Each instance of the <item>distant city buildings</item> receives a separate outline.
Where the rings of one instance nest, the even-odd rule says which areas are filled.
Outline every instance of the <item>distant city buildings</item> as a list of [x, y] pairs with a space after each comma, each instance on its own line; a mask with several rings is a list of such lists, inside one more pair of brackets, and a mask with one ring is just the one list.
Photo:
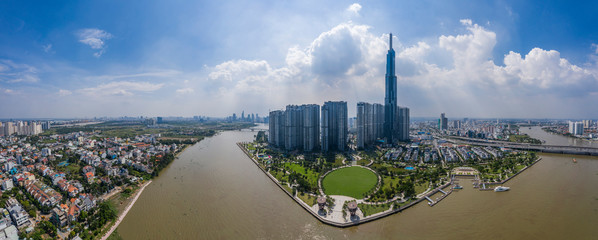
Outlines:
[[230, 116], [225, 118], [227, 121], [232, 122], [243, 122], [262, 123], [268, 123], [268, 121], [269, 117], [260, 117], [259, 114], [253, 113], [249, 114], [245, 114], [243, 110], [240, 118], [238, 118], [236, 113], [234, 113]]
[[41, 133], [45, 130], [50, 128], [50, 122], [22, 121], [18, 121], [10, 122], [0, 122], [0, 136], [23, 135], [36, 135]]
[[583, 135], [584, 131], [584, 122], [577, 122], [569, 121], [569, 133], [573, 135]]
[[593, 121], [591, 120], [582, 120], [583, 124], [584, 129], [585, 128], [589, 128], [592, 127], [593, 123]]
[[448, 130], [448, 120], [445, 116], [445, 113], [441, 113], [441, 115], [438, 121], [438, 128], [441, 130]]

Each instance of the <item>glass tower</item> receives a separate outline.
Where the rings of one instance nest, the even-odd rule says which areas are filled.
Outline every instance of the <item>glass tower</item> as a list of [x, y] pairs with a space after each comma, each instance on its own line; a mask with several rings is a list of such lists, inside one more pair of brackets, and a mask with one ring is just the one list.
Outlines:
[[389, 38], [389, 44], [390, 46], [387, 55], [387, 60], [385, 82], [385, 109], [384, 113], [385, 117], [384, 126], [384, 135], [386, 139], [387, 143], [392, 143], [397, 139], [394, 139], [396, 134], [395, 123], [396, 119], [395, 113], [397, 110], [397, 78], [395, 74], [395, 52], [392, 47], [392, 32]]

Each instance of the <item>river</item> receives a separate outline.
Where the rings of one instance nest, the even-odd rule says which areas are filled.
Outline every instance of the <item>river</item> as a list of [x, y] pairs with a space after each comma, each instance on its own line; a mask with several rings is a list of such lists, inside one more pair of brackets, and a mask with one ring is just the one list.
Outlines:
[[565, 136], [544, 131], [540, 126], [534, 126], [532, 127], [521, 127], [519, 132], [523, 133], [528, 134], [530, 137], [545, 141], [544, 144], [549, 145], [575, 146], [586, 147], [598, 147], [598, 141], [592, 141], [584, 139], [569, 137]]
[[[251, 141], [257, 132], [228, 130], [188, 148], [146, 188], [116, 231], [125, 239], [595, 239], [598, 233], [598, 157], [542, 154], [543, 160], [504, 185], [512, 188], [508, 193], [483, 192], [473, 189], [469, 179], [461, 179], [459, 183], [466, 188], [457, 191], [433, 207], [423, 203], [394, 215], [354, 227], [342, 229], [322, 224], [299, 206], [284, 193], [253, 164], [234, 143], [241, 141]], [[573, 157], [577, 159], [577, 163], [571, 162]], [[548, 134], [549, 138], [557, 136]]]

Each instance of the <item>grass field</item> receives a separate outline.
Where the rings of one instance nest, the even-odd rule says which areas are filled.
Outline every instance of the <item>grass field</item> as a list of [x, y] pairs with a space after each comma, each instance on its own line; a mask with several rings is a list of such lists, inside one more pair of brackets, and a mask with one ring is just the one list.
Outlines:
[[361, 210], [364, 215], [364, 216], [368, 216], [372, 215], [376, 213], [382, 212], [390, 209], [390, 204], [371, 205], [365, 204], [358, 204], [359, 209]]
[[296, 163], [285, 163], [284, 166], [289, 170], [304, 175], [309, 183], [314, 186], [317, 186], [317, 183], [319, 175], [318, 173], [311, 170], [312, 169], [307, 169], [300, 165]]
[[328, 174], [323, 180], [322, 184], [327, 195], [341, 195], [353, 197], [359, 199], [365, 198], [365, 193], [375, 187], [377, 183], [377, 176], [372, 172], [370, 170], [359, 167], [348, 167], [346, 168], [338, 169]]
[[317, 198], [308, 194], [302, 192], [298, 194], [297, 194], [300, 199], [308, 205], [311, 206], [315, 205], [317, 202]]

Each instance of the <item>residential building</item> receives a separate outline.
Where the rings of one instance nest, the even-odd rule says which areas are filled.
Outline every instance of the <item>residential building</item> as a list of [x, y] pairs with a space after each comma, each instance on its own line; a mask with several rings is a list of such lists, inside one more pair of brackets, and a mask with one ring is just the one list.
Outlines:
[[326, 152], [331, 151], [346, 151], [348, 128], [347, 105], [346, 101], [336, 101], [338, 102], [329, 101], [324, 103], [321, 109], [321, 126], [322, 132], [321, 134], [322, 138], [321, 143], [322, 147], [322, 151]]
[[441, 113], [441, 115], [440, 117], [438, 126], [439, 130], [448, 130], [448, 119], [445, 117], [445, 113]]
[[373, 104], [362, 102], [357, 103], [357, 122], [356, 126], [357, 134], [357, 142], [356, 144], [358, 148], [363, 148], [373, 143], [377, 139], [384, 138], [384, 106], [381, 104]]
[[396, 120], [398, 124], [397, 131], [398, 134], [397, 139], [398, 141], [405, 142], [410, 140], [409, 136], [410, 116], [410, 112], [409, 108], [405, 107], [398, 107], [397, 110], [397, 116]]

